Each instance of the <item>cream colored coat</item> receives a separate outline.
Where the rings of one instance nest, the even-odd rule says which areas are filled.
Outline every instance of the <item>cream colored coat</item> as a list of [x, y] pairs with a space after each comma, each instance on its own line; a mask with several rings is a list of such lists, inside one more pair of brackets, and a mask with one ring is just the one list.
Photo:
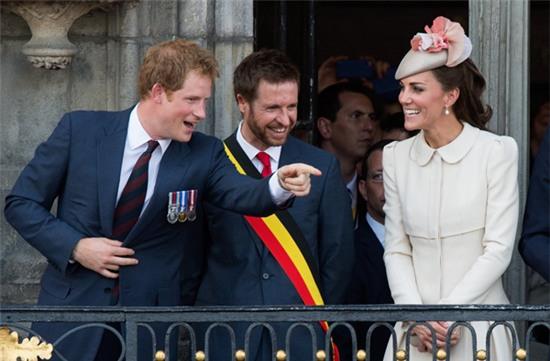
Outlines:
[[[433, 149], [425, 142], [423, 132], [412, 138], [386, 146], [383, 154], [385, 202], [385, 261], [390, 288], [395, 304], [504, 304], [509, 302], [502, 286], [501, 277], [509, 265], [513, 251], [518, 217], [517, 146], [513, 138], [491, 134], [464, 123], [464, 128], [457, 138], [444, 147]], [[493, 331], [491, 359], [495, 361], [512, 359], [511, 341], [508, 333], [501, 325]], [[471, 340], [463, 330], [461, 340], [451, 351], [452, 361], [472, 360]], [[489, 322], [476, 322], [477, 349], [486, 349], [485, 338]], [[411, 361], [432, 360], [431, 353], [421, 353], [411, 346]], [[405, 324], [397, 323], [396, 328], [400, 347], [404, 349]], [[391, 346], [389, 346], [384, 360], [391, 360]]]

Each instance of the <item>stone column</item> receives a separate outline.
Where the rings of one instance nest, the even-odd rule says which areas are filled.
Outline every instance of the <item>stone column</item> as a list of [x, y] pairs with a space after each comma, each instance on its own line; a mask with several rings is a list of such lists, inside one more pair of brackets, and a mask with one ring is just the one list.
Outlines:
[[119, 11], [115, 19], [116, 23], [112, 30], [115, 36], [116, 42], [112, 43], [113, 54], [111, 59], [109, 59], [109, 64], [113, 69], [113, 74], [115, 75], [114, 88], [114, 110], [123, 109], [131, 106], [138, 101], [137, 86], [137, 82], [139, 67], [141, 63], [142, 54], [141, 49], [143, 45], [141, 38], [141, 27], [143, 23], [147, 26], [148, 22], [141, 19], [140, 12], [149, 2], [141, 2], [137, 5], [133, 4], [125, 4]]
[[[490, 125], [490, 129], [498, 134], [503, 134], [511, 136], [517, 141], [519, 148], [520, 221], [518, 229], [518, 236], [521, 229], [521, 224], [527, 188], [529, 149], [529, 106], [528, 102], [529, 72], [529, 54], [528, 50], [529, 28], [529, 0], [470, 0], [469, 5], [469, 34], [474, 46], [472, 57], [486, 78], [488, 84], [486, 98], [488, 103], [493, 107], [494, 113]], [[525, 265], [516, 251], [504, 280], [506, 290], [512, 303], [525, 303]]]
[[232, 79], [233, 71], [240, 61], [253, 50], [253, 0], [235, 0], [231, 1], [221, 0], [215, 0], [215, 40], [214, 49], [215, 55], [220, 65], [220, 77], [217, 82], [214, 100], [214, 123], [213, 134], [223, 139], [233, 132], [241, 118], [233, 94]]

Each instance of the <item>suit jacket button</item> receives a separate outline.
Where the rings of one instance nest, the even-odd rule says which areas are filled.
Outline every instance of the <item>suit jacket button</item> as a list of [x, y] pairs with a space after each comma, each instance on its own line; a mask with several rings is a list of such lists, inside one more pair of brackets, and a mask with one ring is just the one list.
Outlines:
[[271, 276], [267, 273], [263, 273], [262, 276], [262, 277], [264, 280], [268, 280], [270, 277]]

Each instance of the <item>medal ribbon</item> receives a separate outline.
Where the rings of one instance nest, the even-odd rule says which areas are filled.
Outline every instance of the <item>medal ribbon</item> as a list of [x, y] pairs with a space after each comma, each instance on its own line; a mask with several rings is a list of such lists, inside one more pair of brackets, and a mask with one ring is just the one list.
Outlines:
[[190, 212], [195, 210], [195, 206], [197, 191], [196, 189], [193, 189], [189, 191], [189, 206]]

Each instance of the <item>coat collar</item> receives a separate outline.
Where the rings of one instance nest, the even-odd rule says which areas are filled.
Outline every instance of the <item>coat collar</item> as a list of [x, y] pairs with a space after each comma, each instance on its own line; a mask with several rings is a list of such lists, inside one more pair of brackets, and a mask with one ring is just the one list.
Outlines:
[[293, 163], [299, 162], [301, 154], [298, 147], [297, 148], [298, 142], [292, 135], [288, 135], [286, 143], [282, 146], [279, 162], [279, 167]]
[[473, 146], [479, 133], [479, 129], [470, 125], [469, 123], [463, 121], [463, 130], [452, 142], [442, 147], [435, 149], [430, 147], [425, 140], [423, 130], [415, 137], [411, 151], [411, 157], [419, 166], [423, 166], [427, 165], [435, 153], [438, 153], [446, 163], [453, 164], [458, 162], [463, 159]]

